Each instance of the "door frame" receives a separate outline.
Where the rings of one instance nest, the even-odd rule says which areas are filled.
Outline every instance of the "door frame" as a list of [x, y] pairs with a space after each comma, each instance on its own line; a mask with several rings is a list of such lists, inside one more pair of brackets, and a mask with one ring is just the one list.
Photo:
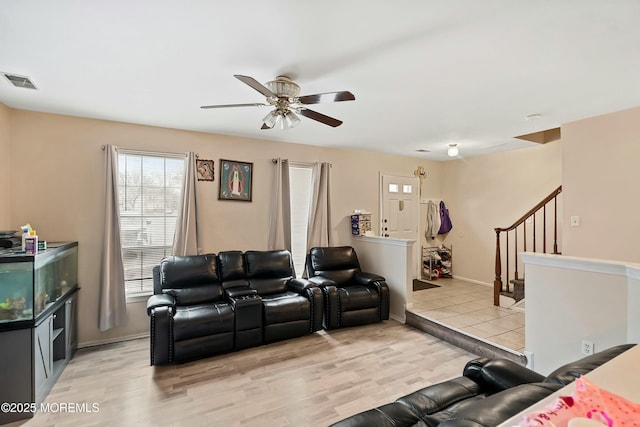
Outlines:
[[417, 179], [418, 186], [416, 187], [418, 192], [417, 197], [417, 202], [415, 207], [414, 218], [416, 222], [415, 235], [413, 238], [414, 242], [413, 259], [413, 279], [419, 278], [421, 277], [420, 272], [421, 255], [419, 250], [420, 246], [420, 210], [421, 197], [419, 188], [419, 178], [412, 174], [404, 174], [379, 172], [379, 210], [378, 227], [379, 235], [384, 238], [383, 225], [384, 211], [383, 194], [384, 190], [383, 185], [383, 177], [396, 177]]

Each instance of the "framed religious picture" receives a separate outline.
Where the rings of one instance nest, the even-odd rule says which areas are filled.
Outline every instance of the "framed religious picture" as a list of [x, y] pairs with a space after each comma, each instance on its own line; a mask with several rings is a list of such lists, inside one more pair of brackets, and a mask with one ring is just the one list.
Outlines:
[[206, 160], [196, 159], [196, 163], [197, 181], [214, 181], [214, 160]]
[[252, 201], [252, 175], [253, 163], [244, 162], [220, 159], [219, 200]]

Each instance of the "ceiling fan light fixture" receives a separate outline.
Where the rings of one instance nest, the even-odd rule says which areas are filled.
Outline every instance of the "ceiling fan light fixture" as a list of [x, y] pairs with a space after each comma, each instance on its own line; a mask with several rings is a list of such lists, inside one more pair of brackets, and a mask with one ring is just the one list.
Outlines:
[[277, 123], [280, 116], [278, 113], [279, 110], [271, 110], [263, 119], [263, 123], [269, 128], [273, 128]]
[[459, 149], [457, 146], [457, 144], [449, 144], [449, 149], [448, 147], [447, 153], [449, 157], [456, 157], [459, 153]]
[[270, 106], [274, 108], [263, 119], [262, 129], [272, 129], [276, 126], [284, 130], [295, 127], [300, 123], [300, 115], [328, 126], [335, 127], [342, 125], [342, 121], [307, 108], [306, 105], [330, 102], [352, 101], [356, 98], [350, 91], [331, 92], [307, 95], [300, 97], [300, 86], [285, 76], [279, 76], [274, 80], [268, 82], [263, 85], [251, 76], [235, 74], [234, 77], [266, 97], [266, 103], [222, 104], [200, 106], [204, 109], [211, 109], [254, 106]]
[[290, 111], [285, 112], [283, 120], [283, 122], [287, 122], [288, 128], [292, 128], [297, 126], [300, 122], [301, 121], [299, 117], [293, 111], [289, 110]]
[[275, 80], [267, 82], [265, 85], [268, 89], [279, 97], [292, 98], [298, 98], [300, 91], [300, 86], [292, 81], [286, 76], [278, 76]]

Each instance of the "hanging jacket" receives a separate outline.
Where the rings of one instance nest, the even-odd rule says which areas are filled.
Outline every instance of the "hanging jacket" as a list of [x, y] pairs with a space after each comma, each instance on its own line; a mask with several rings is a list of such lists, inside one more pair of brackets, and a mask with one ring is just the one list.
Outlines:
[[440, 223], [436, 204], [433, 201], [429, 200], [427, 207], [427, 222], [425, 231], [425, 235], [427, 239], [434, 239], [438, 233]]
[[440, 201], [440, 228], [437, 234], [445, 234], [449, 232], [452, 228], [452, 224], [450, 219], [448, 210], [445, 205], [444, 201]]

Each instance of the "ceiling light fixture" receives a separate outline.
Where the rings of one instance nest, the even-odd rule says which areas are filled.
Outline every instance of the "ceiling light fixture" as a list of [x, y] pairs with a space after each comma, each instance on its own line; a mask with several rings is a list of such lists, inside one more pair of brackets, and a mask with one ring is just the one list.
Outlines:
[[457, 144], [449, 144], [449, 149], [448, 147], [447, 153], [449, 157], [456, 157], [459, 153], [459, 149], [457, 146]]
[[280, 117], [279, 110], [276, 109], [269, 112], [263, 119], [263, 123], [270, 129], [274, 127], [278, 121], [279, 117]]
[[296, 126], [300, 123], [300, 119], [293, 111], [289, 110], [287, 110], [284, 114], [283, 119], [283, 123], [286, 123], [286, 127], [283, 128], [285, 129], [292, 128]]
[[277, 127], [282, 130], [284, 130], [296, 127], [300, 122], [300, 118], [293, 111], [289, 109], [285, 110], [278, 108], [271, 111], [263, 118], [263, 122], [266, 127], [270, 129]]

